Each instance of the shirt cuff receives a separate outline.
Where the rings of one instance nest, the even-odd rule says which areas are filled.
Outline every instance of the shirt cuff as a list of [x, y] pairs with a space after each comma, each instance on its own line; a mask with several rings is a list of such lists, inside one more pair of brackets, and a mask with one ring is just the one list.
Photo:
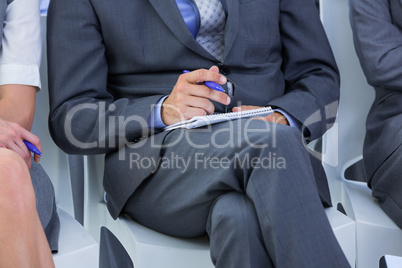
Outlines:
[[15, 64], [0, 64], [0, 85], [12, 84], [25, 85], [34, 86], [40, 88], [41, 86], [40, 75], [38, 66], [21, 65]]
[[289, 114], [281, 109], [277, 108], [273, 110], [282, 113], [285, 117], [289, 123], [289, 124], [291, 127], [295, 127], [301, 131], [302, 124], [299, 121]]
[[163, 101], [169, 96], [164, 96], [158, 101], [153, 109], [149, 118], [148, 123], [149, 128], [156, 129], [161, 129], [167, 126], [163, 123], [161, 116], [161, 109]]

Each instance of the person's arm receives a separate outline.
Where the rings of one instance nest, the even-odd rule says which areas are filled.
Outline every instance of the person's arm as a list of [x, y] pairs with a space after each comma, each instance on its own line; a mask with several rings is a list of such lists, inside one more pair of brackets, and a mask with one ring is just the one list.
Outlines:
[[[7, 7], [6, 18], [4, 24], [3, 35], [1, 39], [2, 45], [0, 52], [0, 147], [9, 149], [14, 151], [22, 157], [30, 169], [31, 165], [31, 154], [23, 142], [25, 140], [29, 141], [42, 151], [40, 141], [38, 137], [29, 132], [33, 122], [35, 107], [35, 96], [40, 83], [39, 69], [41, 54], [40, 18], [39, 13], [39, 0], [15, 0]], [[40, 156], [35, 154], [35, 161], [40, 162]]]
[[163, 123], [161, 112], [162, 105], [164, 101], [168, 96], [164, 96], [157, 102], [153, 110], [152, 111], [150, 116], [148, 120], [148, 124], [151, 129], [160, 130], [167, 126]]
[[16, 123], [28, 130], [30, 130], [32, 126], [34, 115], [35, 108], [35, 104], [36, 88], [32, 86], [22, 85], [2, 85], [0, 88], [0, 119], [1, 119]]
[[41, 40], [40, 27], [39, 0], [15, 0], [8, 6], [4, 26], [2, 42], [2, 48], [0, 51], [0, 119], [17, 123], [26, 129], [30, 131], [33, 121], [35, 106], [35, 97], [37, 89], [40, 85], [40, 79], [39, 70], [41, 54]]
[[337, 102], [339, 98], [339, 90], [340, 80], [338, 70], [328, 41], [319, 18], [319, 14], [314, 1], [285, 0], [280, 2], [281, 15], [280, 16], [280, 23], [283, 61], [282, 68], [285, 80], [286, 89], [284, 95], [266, 104], [274, 108], [278, 108], [290, 115], [297, 121], [305, 125], [302, 130], [305, 136], [310, 139], [315, 139], [321, 136], [334, 123], [337, 110]]
[[[80, 154], [109, 153], [117, 150], [129, 142], [148, 135], [149, 131], [148, 120], [155, 105], [164, 95], [153, 95], [136, 98], [115, 98], [108, 90], [108, 63], [106, 57], [106, 50], [98, 17], [91, 2], [87, 0], [51, 0], [48, 12], [48, 27], [47, 31], [50, 109], [49, 121], [51, 135], [58, 146], [68, 153]], [[180, 84], [169, 96], [162, 105], [162, 121], [168, 125], [181, 119], [172, 107], [177, 107], [186, 116], [191, 116], [191, 112], [187, 113], [181, 102], [184, 91], [179, 89], [187, 88], [184, 84], [191, 84], [194, 91], [200, 94], [211, 91], [205, 86], [196, 84], [196, 82], [217, 80], [221, 75], [208, 71], [200, 71], [181, 75]], [[212, 92], [216, 96], [225, 95], [225, 102], [227, 99], [227, 94]], [[205, 88], [203, 90], [194, 90], [194, 86]], [[206, 76], [199, 77], [200, 72]]]
[[402, 60], [402, 29], [393, 24], [391, 12], [391, 8], [388, 0], [352, 0], [350, 3], [350, 16], [355, 48], [363, 70], [370, 85], [384, 87], [395, 90], [402, 91], [402, 70], [401, 66]]
[[154, 104], [163, 96], [158, 95], [136, 99], [121, 98], [116, 100], [108, 90], [107, 86], [108, 76], [108, 64], [106, 58], [106, 50], [98, 18], [89, 0], [52, 0], [49, 5], [47, 21], [47, 40], [49, 87], [50, 108], [49, 121], [49, 129], [52, 137], [57, 145], [67, 153], [80, 154], [100, 154], [115, 151], [128, 142], [148, 134], [148, 119]]

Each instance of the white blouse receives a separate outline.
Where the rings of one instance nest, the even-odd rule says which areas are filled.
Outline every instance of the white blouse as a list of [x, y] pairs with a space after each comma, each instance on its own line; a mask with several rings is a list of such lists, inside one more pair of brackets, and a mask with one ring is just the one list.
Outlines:
[[3, 28], [2, 46], [0, 50], [0, 85], [9, 84], [18, 84], [35, 86], [41, 88], [39, 69], [41, 60], [41, 32], [40, 15], [39, 0], [15, 0], [8, 5], [6, 13], [6, 17], [3, 23], [4, 29]]

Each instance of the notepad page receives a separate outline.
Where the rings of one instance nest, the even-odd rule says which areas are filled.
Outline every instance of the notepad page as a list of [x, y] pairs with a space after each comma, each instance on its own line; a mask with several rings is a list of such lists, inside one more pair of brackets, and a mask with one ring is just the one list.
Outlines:
[[180, 128], [186, 128], [188, 129], [200, 127], [207, 125], [210, 125], [222, 122], [227, 121], [244, 118], [259, 117], [264, 117], [274, 112], [270, 107], [264, 107], [262, 108], [235, 112], [215, 114], [213, 115], [200, 116], [196, 116], [188, 120], [182, 121], [166, 127], [164, 129], [165, 131]]

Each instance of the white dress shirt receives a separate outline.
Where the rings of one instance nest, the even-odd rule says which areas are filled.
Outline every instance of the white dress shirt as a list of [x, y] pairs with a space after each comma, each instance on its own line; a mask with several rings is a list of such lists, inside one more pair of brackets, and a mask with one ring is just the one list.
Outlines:
[[41, 14], [47, 14], [48, 7], [50, 0], [40, 0], [40, 10]]
[[18, 84], [34, 86], [41, 88], [39, 69], [41, 60], [41, 36], [40, 15], [39, 0], [15, 0], [8, 5], [4, 22], [3, 35], [1, 39], [2, 45], [0, 49], [0, 85], [9, 84]]

